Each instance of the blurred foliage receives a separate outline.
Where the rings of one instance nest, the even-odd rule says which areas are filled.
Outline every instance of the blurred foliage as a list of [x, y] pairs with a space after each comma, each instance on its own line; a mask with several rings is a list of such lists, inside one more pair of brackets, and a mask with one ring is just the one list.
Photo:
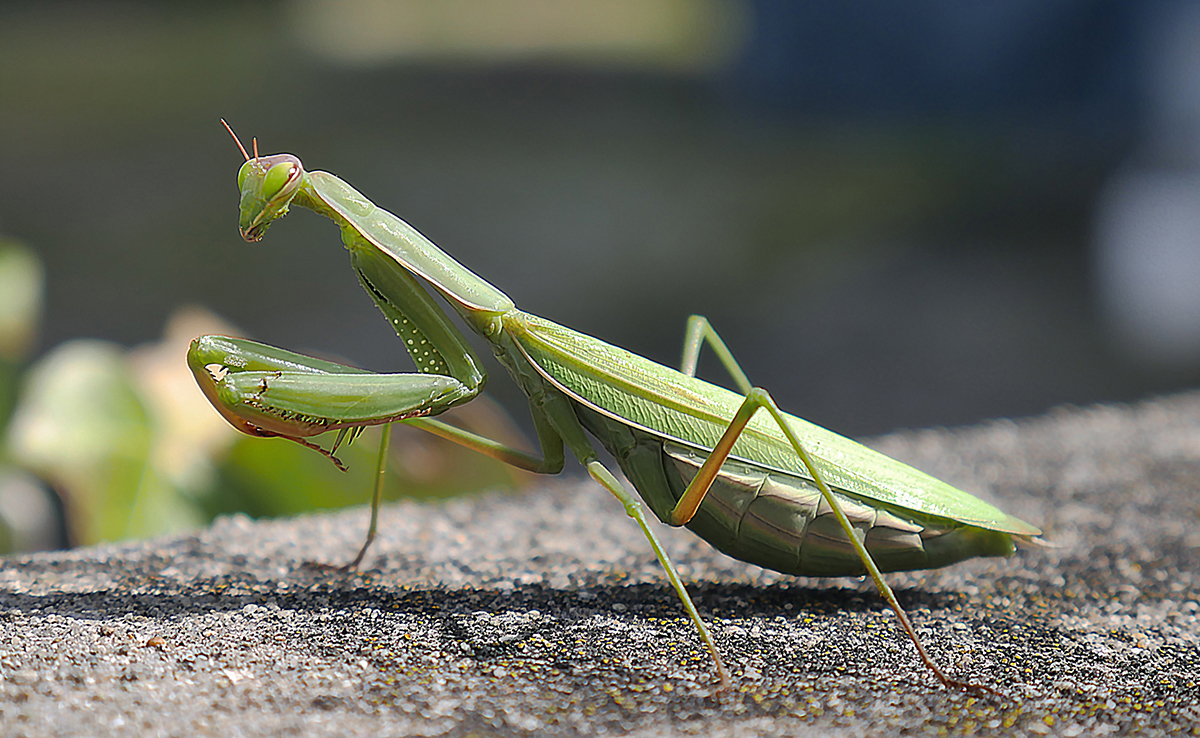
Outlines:
[[0, 239], [0, 359], [14, 363], [25, 358], [33, 344], [41, 313], [44, 278], [40, 261], [30, 250], [18, 242]]
[[[312, 510], [363, 504], [370, 493], [379, 433], [373, 428], [337, 453], [350, 469], [343, 473], [321, 455], [285, 440], [253, 438], [239, 434], [212, 409], [194, 383], [184, 358], [193, 337], [210, 332], [237, 336], [239, 332], [202, 308], [182, 308], [169, 318], [162, 341], [130, 350], [106, 341], [80, 339], [64, 342], [21, 371], [36, 332], [40, 310], [42, 275], [39, 261], [28, 248], [9, 242], [0, 243], [0, 358], [5, 368], [0, 378], [0, 395], [13, 400], [0, 419], [7, 423], [0, 460], [0, 553], [58, 546], [56, 508], [63, 511], [68, 542], [75, 545], [162, 534], [202, 526], [218, 515], [241, 511], [254, 516], [292, 515]], [[385, 498], [449, 496], [471, 491], [514, 486], [523, 474], [485, 457], [400, 426], [393, 435], [393, 471], [387, 477]], [[458, 421], [480, 432], [520, 445], [519, 433], [503, 413], [485, 399], [456, 414]]]
[[[17, 241], [0, 237], [0, 432], [5, 428], [16, 404], [20, 371], [34, 344], [40, 324], [45, 280], [41, 262], [31, 250]], [[10, 462], [4, 448], [0, 444], [0, 553], [32, 547], [41, 547], [46, 538], [43, 523], [54, 515], [46, 492], [34, 477]]]
[[72, 539], [81, 543], [151, 534], [199, 524], [200, 519], [180, 489], [152, 457], [160, 430], [140, 391], [124, 351], [112, 343], [90, 340], [76, 340], [62, 344], [30, 368], [8, 434], [9, 452], [14, 460], [39, 474], [63, 494]]

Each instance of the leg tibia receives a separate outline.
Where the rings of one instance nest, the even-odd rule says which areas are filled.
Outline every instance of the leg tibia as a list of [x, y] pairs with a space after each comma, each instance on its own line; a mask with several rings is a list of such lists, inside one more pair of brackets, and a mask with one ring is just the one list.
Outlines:
[[627, 514], [636, 521], [651, 545], [672, 586], [680, 598], [689, 617], [696, 627], [703, 641], [713, 657], [723, 688], [729, 685], [728, 672], [712, 638], [671, 561], [655, 535], [643, 511], [641, 502], [633, 495], [629, 493], [599, 461], [593, 460], [586, 464], [589, 474], [622, 503]]
[[739, 391], [744, 394], [749, 392], [752, 385], [725, 344], [704, 316], [692, 315], [688, 319], [685, 335], [681, 372], [689, 376], [695, 376], [700, 351], [703, 344], [708, 343], [730, 375]]

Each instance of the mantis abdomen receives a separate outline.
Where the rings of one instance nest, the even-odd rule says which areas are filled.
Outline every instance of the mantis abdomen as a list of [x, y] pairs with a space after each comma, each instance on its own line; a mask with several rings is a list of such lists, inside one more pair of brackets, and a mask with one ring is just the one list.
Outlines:
[[[700, 508], [686, 527], [722, 552], [740, 560], [787, 574], [811, 576], [860, 576], [867, 572], [814, 483], [803, 478], [743, 460], [728, 458]], [[871, 504], [835, 488], [834, 494], [881, 571], [897, 571], [939, 568], [975, 556], [1007, 556], [1014, 550], [1010, 535], [930, 515]], [[576, 412], [582, 424], [608, 449], [645, 502], [660, 520], [669, 524], [669, 514], [709, 454], [707, 450], [690, 447], [625, 425], [576, 403]]]

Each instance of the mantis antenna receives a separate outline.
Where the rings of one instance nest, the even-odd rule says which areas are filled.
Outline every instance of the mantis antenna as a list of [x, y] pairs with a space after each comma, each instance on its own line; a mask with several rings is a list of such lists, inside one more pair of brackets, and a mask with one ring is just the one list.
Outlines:
[[[219, 120], [233, 138], [239, 149], [248, 162], [251, 158], [237, 136], [227, 122], [223, 118]], [[257, 159], [257, 153], [256, 138], [254, 141], [255, 157]]]

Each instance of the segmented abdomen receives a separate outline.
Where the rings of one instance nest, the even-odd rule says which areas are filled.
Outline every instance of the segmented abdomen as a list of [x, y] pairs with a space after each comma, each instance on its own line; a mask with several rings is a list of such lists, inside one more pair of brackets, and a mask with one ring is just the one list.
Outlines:
[[[816, 486], [809, 480], [738, 459], [728, 459], [695, 516], [686, 526], [719, 550], [738, 559], [784, 573], [812, 576], [859, 576], [866, 570]], [[942, 518], [865, 501], [834, 488], [834, 495], [881, 571], [893, 571], [938, 568], [975, 556], [1006, 556], [1013, 552], [1011, 536]], [[615, 457], [625, 474], [657, 517], [667, 523], [671, 510], [708, 456], [706, 452], [624, 425], [577, 404], [579, 419]]]
[[[831, 510], [812, 481], [735, 460], [727, 460], [689, 528], [727, 554], [780, 572], [816, 576], [862, 575], [866, 571]], [[885, 509], [832, 490], [856, 532], [882, 571], [938, 568], [973, 556], [1008, 555], [1013, 551], [1010, 536], [938, 518]], [[701, 452], [666, 441], [662, 445], [663, 466], [674, 497], [679, 497], [706, 458]]]

